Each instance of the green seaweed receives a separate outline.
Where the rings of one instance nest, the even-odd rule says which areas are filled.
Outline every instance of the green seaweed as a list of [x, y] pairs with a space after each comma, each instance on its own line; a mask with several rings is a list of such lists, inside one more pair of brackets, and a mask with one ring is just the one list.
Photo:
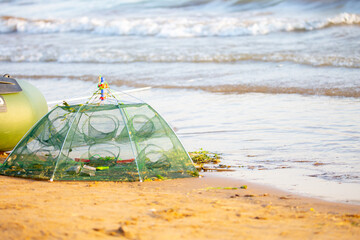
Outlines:
[[198, 164], [202, 164], [211, 163], [215, 164], [219, 163], [221, 158], [221, 154], [217, 153], [210, 152], [202, 149], [201, 147], [199, 151], [197, 151], [189, 152], [189, 155], [192, 159], [194, 163]]

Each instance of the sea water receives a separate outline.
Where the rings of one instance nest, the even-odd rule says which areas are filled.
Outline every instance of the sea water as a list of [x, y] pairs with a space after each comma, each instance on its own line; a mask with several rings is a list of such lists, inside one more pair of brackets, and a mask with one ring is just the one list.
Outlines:
[[150, 90], [132, 93], [150, 104], [172, 125], [188, 151], [203, 149], [221, 153], [223, 157], [222, 164], [234, 166], [235, 172], [220, 174], [274, 186], [288, 191], [322, 199], [360, 204], [360, 2], [353, 0], [289, 0], [192, 0], [170, 1], [165, 0], [85, 1], [67, 1], [20, 0], [16, 1], [0, 1], [0, 71], [31, 82], [41, 90], [48, 101], [63, 100], [89, 95], [95, 89], [98, 75], [102, 74], [114, 89], [123, 89], [151, 86]]

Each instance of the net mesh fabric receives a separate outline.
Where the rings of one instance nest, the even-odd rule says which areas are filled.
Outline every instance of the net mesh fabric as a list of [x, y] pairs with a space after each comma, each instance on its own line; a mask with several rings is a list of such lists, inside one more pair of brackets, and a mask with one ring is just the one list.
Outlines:
[[4, 175], [26, 177], [40, 179], [65, 180], [140, 181], [158, 178], [180, 178], [196, 176], [197, 172], [191, 160], [176, 135], [160, 115], [150, 106], [144, 103], [137, 104], [93, 104], [62, 106], [58, 106], [43, 117], [21, 141], [13, 151], [0, 169], [0, 173]]

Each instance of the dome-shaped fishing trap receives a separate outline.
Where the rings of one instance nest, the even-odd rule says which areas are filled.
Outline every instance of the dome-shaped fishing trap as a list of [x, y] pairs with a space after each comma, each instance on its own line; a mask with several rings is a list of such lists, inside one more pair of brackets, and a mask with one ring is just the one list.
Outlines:
[[60, 180], [126, 181], [139, 181], [150, 180], [158, 178], [183, 178], [199, 175], [192, 161], [174, 132], [164, 120], [152, 107], [145, 103], [122, 103], [108, 90], [109, 97], [105, 100], [104, 90], [104, 83], [99, 83], [100, 88], [87, 103], [62, 106], [56, 106], [37, 123], [21, 140], [0, 168], [0, 174], [5, 175], [41, 179]]

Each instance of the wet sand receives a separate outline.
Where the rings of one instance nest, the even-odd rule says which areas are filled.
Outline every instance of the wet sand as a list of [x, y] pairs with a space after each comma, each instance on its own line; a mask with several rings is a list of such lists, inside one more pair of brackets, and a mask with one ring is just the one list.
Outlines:
[[[360, 234], [360, 206], [334, 203], [292, 195], [288, 193], [238, 180], [217, 177], [217, 173], [206, 173], [203, 178], [183, 179], [138, 183], [102, 182], [52, 182], [0, 176], [0, 231], [3, 239], [113, 239], [117, 237], [121, 239], [312, 239], [356, 239]], [[248, 189], [239, 188], [246, 184]]]

